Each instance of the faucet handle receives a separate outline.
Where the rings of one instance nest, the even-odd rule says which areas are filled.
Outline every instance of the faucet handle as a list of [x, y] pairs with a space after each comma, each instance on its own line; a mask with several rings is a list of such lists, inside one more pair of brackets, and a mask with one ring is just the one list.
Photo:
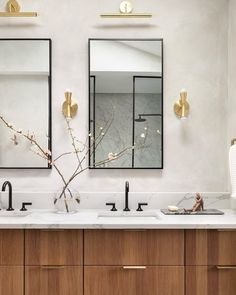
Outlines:
[[112, 206], [111, 210], [109, 211], [117, 211], [116, 206], [116, 204], [114, 203], [106, 203], [106, 206]]
[[136, 211], [141, 212], [143, 211], [142, 206], [148, 206], [148, 203], [138, 203], [138, 207]]
[[21, 207], [20, 211], [27, 211], [27, 208], [24, 206], [30, 206], [33, 204], [29, 202], [23, 202], [22, 205], [22, 209]]

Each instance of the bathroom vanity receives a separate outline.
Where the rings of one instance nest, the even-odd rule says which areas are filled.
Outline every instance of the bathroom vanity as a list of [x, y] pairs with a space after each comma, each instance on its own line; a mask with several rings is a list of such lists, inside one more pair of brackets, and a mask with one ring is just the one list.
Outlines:
[[[0, 195], [0, 295], [236, 295], [236, 145], [229, 152], [230, 142], [236, 143], [236, 60], [236, 0], [174, 1], [158, 0], [138, 1], [134, 10], [130, 1], [120, 0], [120, 13], [116, 13], [118, 1], [58, 1], [1, 0], [0, 6], [0, 177], [2, 188]], [[225, 215], [209, 216], [191, 215], [197, 192], [201, 195], [194, 209], [221, 209]], [[165, 215], [158, 208], [176, 214], [176, 206], [183, 215]], [[130, 180], [130, 200], [128, 181], [123, 194], [123, 183]], [[230, 201], [230, 195], [235, 197], [235, 206]], [[235, 211], [222, 209], [235, 207]], [[230, 182], [233, 188], [231, 195]]]
[[0, 218], [0, 295], [47, 295], [51, 294], [68, 295], [102, 295], [119, 294], [140, 295], [146, 294], [153, 295], [212, 295], [235, 295], [236, 283], [235, 279], [236, 271], [236, 262], [235, 247], [236, 243], [235, 214], [228, 209], [222, 217], [201, 217], [200, 221], [197, 216], [191, 216], [184, 218], [173, 216], [163, 216], [158, 220], [143, 221], [142, 225], [129, 220], [121, 222], [107, 218], [106, 222], [98, 221], [97, 212], [83, 212], [65, 217], [49, 213], [32, 212], [31, 216], [21, 218]]

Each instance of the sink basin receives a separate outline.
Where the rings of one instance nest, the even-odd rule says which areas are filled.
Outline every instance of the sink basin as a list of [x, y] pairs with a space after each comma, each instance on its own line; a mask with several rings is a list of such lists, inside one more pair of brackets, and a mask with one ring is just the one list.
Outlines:
[[27, 216], [31, 214], [31, 212], [27, 211], [21, 211], [17, 210], [13, 211], [0, 210], [0, 217], [23, 217]]
[[145, 220], [150, 219], [154, 220], [159, 219], [159, 215], [154, 211], [144, 211], [140, 212], [134, 211], [126, 212], [122, 211], [114, 212], [110, 211], [106, 211], [104, 212], [100, 212], [97, 217], [100, 219], [103, 218], [103, 219], [106, 218], [118, 219], [116, 218], [125, 219], [143, 219]]

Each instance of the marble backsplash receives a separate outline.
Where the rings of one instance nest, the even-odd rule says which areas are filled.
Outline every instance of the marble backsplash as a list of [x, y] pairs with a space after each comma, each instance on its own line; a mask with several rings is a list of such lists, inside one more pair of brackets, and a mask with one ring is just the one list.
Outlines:
[[[176, 205], [181, 208], [191, 208], [195, 201], [195, 193], [187, 192], [186, 193], [182, 192], [162, 192], [144, 193], [138, 192], [140, 193], [129, 193], [129, 208], [136, 211], [139, 202], [147, 202], [148, 206], [147, 209], [156, 209], [165, 208], [169, 205]], [[122, 210], [124, 207], [124, 200], [125, 196], [124, 192], [104, 193], [93, 193], [85, 192], [80, 194], [81, 203], [80, 206], [81, 210], [88, 209], [109, 210], [104, 203], [109, 202], [115, 202], [118, 209]], [[49, 193], [31, 192], [14, 192], [13, 197], [13, 207], [16, 209], [21, 207], [22, 202], [33, 202], [32, 209], [54, 209], [53, 201], [54, 193], [48, 192]], [[205, 208], [228, 209], [230, 208], [230, 192], [203, 192], [200, 194], [204, 197]], [[8, 193], [1, 193], [0, 196], [1, 208], [6, 208], [8, 201]]]

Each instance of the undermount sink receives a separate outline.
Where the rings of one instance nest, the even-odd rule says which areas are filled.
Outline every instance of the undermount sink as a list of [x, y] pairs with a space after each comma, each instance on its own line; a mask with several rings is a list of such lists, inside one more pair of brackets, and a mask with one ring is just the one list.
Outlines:
[[114, 219], [115, 218], [119, 218], [123, 219], [128, 218], [133, 219], [131, 218], [140, 219], [159, 219], [159, 215], [154, 211], [144, 211], [140, 212], [134, 211], [127, 212], [121, 211], [111, 212], [113, 211], [106, 211], [104, 212], [100, 212], [97, 217], [100, 218], [110, 218]]
[[0, 210], [0, 217], [25, 217], [31, 214], [31, 212], [27, 211], [22, 211], [18, 210], [12, 211]]

